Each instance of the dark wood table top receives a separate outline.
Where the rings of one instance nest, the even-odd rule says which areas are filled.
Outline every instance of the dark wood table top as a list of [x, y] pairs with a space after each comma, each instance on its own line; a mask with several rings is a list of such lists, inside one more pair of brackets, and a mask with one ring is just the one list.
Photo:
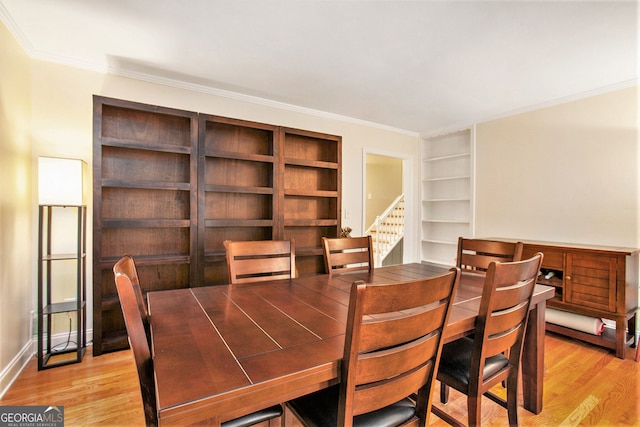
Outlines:
[[[148, 294], [152, 334], [152, 350], [156, 382], [159, 419], [161, 424], [186, 424], [207, 419], [215, 424], [337, 383], [339, 379], [339, 361], [342, 357], [349, 293], [352, 282], [358, 280], [374, 283], [396, 282], [433, 276], [446, 271], [439, 267], [422, 264], [407, 264], [374, 269], [372, 273], [354, 273], [331, 277], [323, 275], [251, 284], [216, 286], [154, 292]], [[445, 335], [448, 341], [473, 332], [479, 307], [483, 276], [463, 273]], [[537, 284], [531, 308], [553, 296], [553, 288]]]

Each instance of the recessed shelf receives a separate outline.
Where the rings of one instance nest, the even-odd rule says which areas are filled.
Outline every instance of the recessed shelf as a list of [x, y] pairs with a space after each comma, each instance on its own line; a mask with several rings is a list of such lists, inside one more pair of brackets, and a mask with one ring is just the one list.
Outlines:
[[422, 181], [424, 182], [433, 182], [444, 181], [457, 180], [461, 180], [470, 179], [470, 175], [463, 175], [459, 176], [450, 176], [431, 178], [427, 178]]
[[424, 161], [427, 162], [432, 162], [437, 161], [454, 159], [470, 157], [470, 153], [462, 153], [458, 154], [455, 154], [436, 157], [430, 158], [425, 158]]
[[434, 244], [447, 245], [457, 246], [458, 241], [445, 241], [439, 240], [423, 239], [423, 242]]
[[425, 202], [430, 202], [428, 203], [435, 202], [470, 202], [470, 198], [442, 198], [440, 199], [427, 199], [422, 201]]
[[467, 220], [442, 219], [425, 219], [421, 221], [424, 223], [442, 223], [461, 224], [468, 224], [471, 222]]

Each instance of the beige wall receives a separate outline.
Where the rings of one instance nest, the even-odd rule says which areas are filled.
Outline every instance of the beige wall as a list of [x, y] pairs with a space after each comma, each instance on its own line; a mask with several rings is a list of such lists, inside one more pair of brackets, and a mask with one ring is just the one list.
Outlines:
[[630, 247], [640, 248], [640, 179], [638, 174], [640, 161], [640, 143], [638, 139], [638, 88], [633, 87], [476, 125], [476, 235]]
[[32, 158], [29, 138], [30, 104], [30, 74], [29, 59], [4, 26], [0, 25], [0, 374], [0, 395], [4, 391], [31, 354], [30, 349], [31, 332], [30, 327], [30, 312], [33, 306], [32, 279], [32, 256], [35, 252], [32, 248], [33, 221], [31, 216], [32, 208]]
[[[377, 215], [381, 215], [389, 206], [403, 191], [403, 182], [402, 159], [371, 154], [366, 154], [366, 181], [365, 190], [366, 210], [365, 229], [372, 225], [375, 221]], [[370, 193], [371, 198], [367, 197]]]

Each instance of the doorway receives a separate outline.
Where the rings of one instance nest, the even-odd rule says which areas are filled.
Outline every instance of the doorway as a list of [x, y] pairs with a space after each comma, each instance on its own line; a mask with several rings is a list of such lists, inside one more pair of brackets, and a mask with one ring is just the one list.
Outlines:
[[[363, 181], [364, 185], [363, 193], [364, 197], [363, 206], [363, 227], [365, 231], [375, 222], [376, 216], [382, 215], [394, 200], [400, 195], [407, 192], [405, 183], [406, 177], [406, 159], [381, 153], [371, 152], [364, 152], [364, 166], [365, 176]], [[404, 248], [407, 243], [407, 220], [405, 216], [405, 238], [402, 243], [397, 245], [387, 257], [383, 265], [394, 264], [402, 264], [404, 260]]]

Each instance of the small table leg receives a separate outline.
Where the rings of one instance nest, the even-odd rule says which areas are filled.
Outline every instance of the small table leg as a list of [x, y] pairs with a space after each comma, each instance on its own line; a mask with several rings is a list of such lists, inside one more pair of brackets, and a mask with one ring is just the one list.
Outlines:
[[544, 351], [545, 329], [545, 314], [546, 302], [542, 301], [530, 310], [523, 350], [521, 366], [523, 386], [523, 398], [524, 408], [535, 414], [539, 414], [542, 410], [543, 383], [544, 377]]

